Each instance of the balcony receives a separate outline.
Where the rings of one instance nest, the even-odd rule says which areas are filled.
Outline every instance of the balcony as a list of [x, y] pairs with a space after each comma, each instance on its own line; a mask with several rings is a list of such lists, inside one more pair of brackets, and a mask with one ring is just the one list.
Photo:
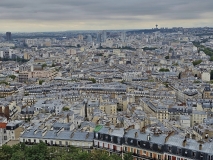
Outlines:
[[96, 146], [93, 147], [93, 148], [101, 150], [104, 150], [109, 152], [118, 154], [122, 154], [122, 151], [118, 151], [114, 149], [104, 148], [96, 145]]
[[135, 158], [143, 160], [158, 160], [155, 158], [151, 158], [143, 155], [139, 155], [139, 154], [134, 153], [131, 155]]

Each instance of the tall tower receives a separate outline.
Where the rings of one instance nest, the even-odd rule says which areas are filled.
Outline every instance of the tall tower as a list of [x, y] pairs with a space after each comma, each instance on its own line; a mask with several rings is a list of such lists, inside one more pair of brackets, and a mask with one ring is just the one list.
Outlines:
[[11, 41], [12, 40], [12, 36], [11, 32], [6, 32], [6, 39], [7, 41]]
[[102, 41], [105, 42], [107, 38], [107, 34], [106, 31], [103, 31], [102, 34]]
[[158, 29], [158, 25], [156, 23], [156, 29]]
[[126, 38], [126, 32], [122, 32], [121, 34], [121, 38], [122, 42], [125, 42]]
[[99, 31], [97, 34], [97, 43], [101, 43], [101, 33]]

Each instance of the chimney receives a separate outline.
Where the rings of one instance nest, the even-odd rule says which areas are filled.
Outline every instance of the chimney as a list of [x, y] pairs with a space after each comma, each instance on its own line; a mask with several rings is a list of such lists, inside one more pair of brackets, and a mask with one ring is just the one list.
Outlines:
[[208, 133], [205, 134], [205, 139], [208, 139], [209, 135], [208, 137]]
[[196, 139], [196, 135], [194, 134], [192, 134], [192, 139]]
[[138, 136], [138, 132], [135, 132], [135, 138], [139, 137]]
[[187, 143], [186, 136], [182, 143], [182, 146], [185, 147], [186, 145], [186, 141]]
[[199, 145], [199, 150], [202, 150], [202, 144]]
[[110, 122], [108, 120], [106, 123], [106, 126], [110, 126]]
[[169, 137], [173, 135], [175, 132], [173, 131], [169, 133], [165, 139], [165, 143], [168, 141]]
[[142, 127], [141, 132], [141, 133], [145, 133], [145, 127]]
[[186, 135], [186, 138], [190, 138], [190, 134], [188, 132]]
[[109, 134], [111, 134], [112, 130], [113, 129], [109, 128], [108, 133]]
[[152, 140], [151, 139], [150, 133], [149, 135], [148, 133], [147, 140], [148, 141]]

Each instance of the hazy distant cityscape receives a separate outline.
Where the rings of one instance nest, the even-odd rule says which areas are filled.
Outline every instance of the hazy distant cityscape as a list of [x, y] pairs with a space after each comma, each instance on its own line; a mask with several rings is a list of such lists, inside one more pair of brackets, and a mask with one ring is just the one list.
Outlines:
[[[42, 142], [47, 146], [68, 147], [72, 146], [83, 150], [76, 152], [88, 154], [87, 159], [92, 159], [93, 151], [99, 153], [110, 153], [105, 155], [110, 159], [112, 155], [125, 159], [143, 160], [147, 159], [170, 160], [213, 160], [213, 154], [213, 126], [213, 28], [209, 27], [191, 28], [174, 27], [170, 28], [161, 28], [157, 25], [150, 29], [126, 30], [72, 31], [56, 32], [13, 33], [9, 32], [0, 35], [0, 143], [3, 147], [0, 156], [6, 154], [5, 145], [12, 146], [16, 144], [25, 144], [32, 147]], [[20, 150], [20, 154], [14, 154], [11, 158], [23, 156], [29, 152]], [[58, 151], [51, 150], [49, 157], [57, 157]], [[61, 154], [68, 154], [66, 149]]]

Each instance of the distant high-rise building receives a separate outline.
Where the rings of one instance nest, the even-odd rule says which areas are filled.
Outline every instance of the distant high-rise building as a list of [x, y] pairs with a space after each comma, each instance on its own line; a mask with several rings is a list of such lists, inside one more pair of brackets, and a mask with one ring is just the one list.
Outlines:
[[101, 43], [101, 33], [99, 31], [97, 34], [97, 43]]
[[89, 35], [87, 37], [87, 42], [92, 42], [92, 37], [93, 36]]
[[6, 39], [7, 41], [11, 41], [12, 40], [12, 36], [11, 32], [6, 32]]
[[107, 34], [106, 31], [103, 31], [102, 34], [102, 41], [105, 42], [107, 38]]
[[125, 42], [126, 38], [126, 32], [122, 32], [121, 35], [121, 41], [124, 42]]

